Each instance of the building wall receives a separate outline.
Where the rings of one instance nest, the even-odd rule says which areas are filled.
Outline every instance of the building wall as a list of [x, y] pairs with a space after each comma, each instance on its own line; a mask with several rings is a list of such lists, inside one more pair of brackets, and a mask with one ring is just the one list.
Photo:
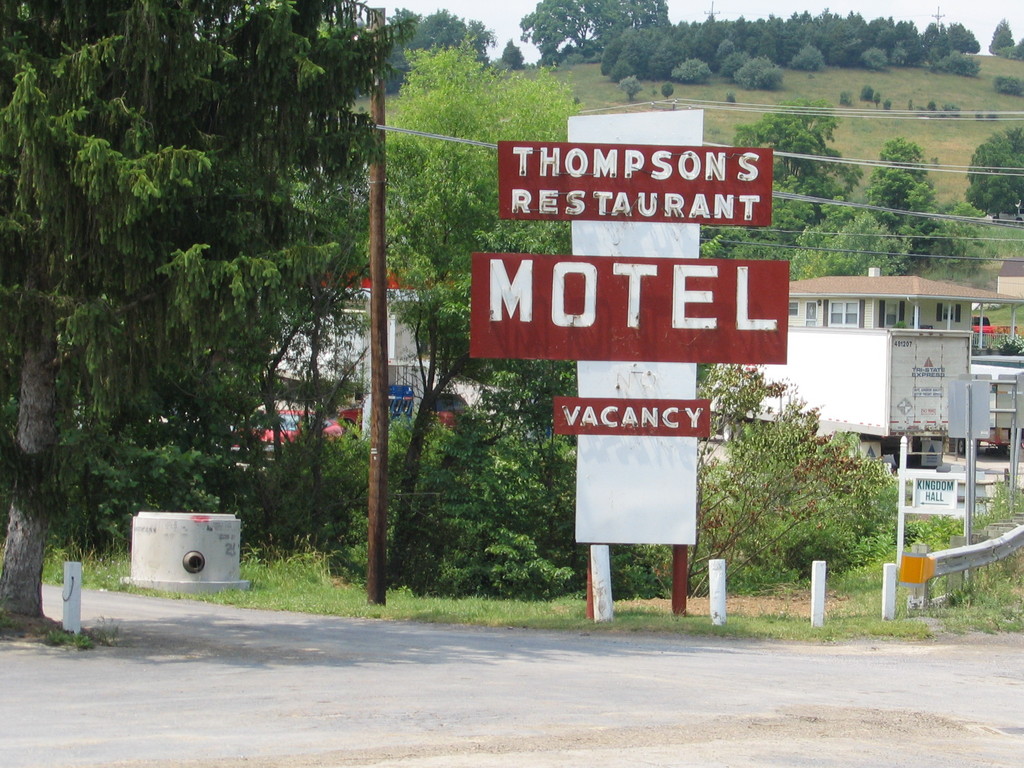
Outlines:
[[1019, 297], [1024, 297], [1024, 276], [1020, 277], [1007, 277], [999, 276], [997, 280], [997, 292]]

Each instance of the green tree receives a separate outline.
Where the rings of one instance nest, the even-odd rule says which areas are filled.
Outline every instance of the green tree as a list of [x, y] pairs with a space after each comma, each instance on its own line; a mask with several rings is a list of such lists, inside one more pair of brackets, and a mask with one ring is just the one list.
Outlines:
[[[774, 180], [777, 189], [818, 197], [835, 198], [844, 196], [852, 190], [860, 178], [860, 171], [851, 166], [822, 162], [810, 156], [841, 157], [831, 146], [838, 123], [837, 118], [826, 114], [804, 114], [794, 111], [781, 114], [768, 114], [755, 124], [739, 126], [734, 137], [738, 146], [766, 146], [791, 154], [784, 157], [776, 154]], [[829, 105], [824, 101], [783, 102], [786, 106], [823, 108]]]
[[524, 68], [525, 64], [525, 60], [521, 49], [510, 39], [507, 43], [504, 49], [500, 60], [502, 65], [509, 70], [520, 70]]
[[1024, 128], [1012, 128], [995, 134], [978, 146], [972, 156], [971, 166], [978, 171], [968, 174], [969, 186], [966, 195], [967, 201], [980, 210], [992, 214], [1012, 212], [1024, 197], [1024, 176], [992, 172], [987, 169], [1005, 169], [1024, 168]]
[[357, 176], [375, 144], [371, 124], [353, 110], [356, 98], [370, 89], [392, 46], [393, 30], [367, 33], [365, 7], [351, 3], [322, 1], [165, 4], [110, 0], [79, 5], [74, 11], [48, 2], [9, 2], [0, 7], [1, 46], [0, 204], [3, 256], [0, 260], [0, 335], [6, 339], [2, 397], [11, 404], [12, 432], [5, 430], [0, 454], [11, 500], [0, 597], [13, 613], [41, 614], [40, 582], [47, 531], [67, 506], [58, 479], [76, 423], [116, 409], [172, 364], [227, 354], [259, 311], [274, 311], [270, 287], [288, 285], [316, 254], [333, 249], [315, 209], [303, 203]]
[[[872, 172], [866, 193], [869, 203], [882, 207], [908, 211], [931, 212], [936, 210], [934, 188], [924, 169], [920, 167], [925, 161], [923, 149], [917, 144], [898, 137], [886, 142], [880, 154], [880, 161], [895, 164], [895, 167], [879, 167]], [[901, 220], [895, 214], [879, 213], [877, 217], [894, 230]]]
[[[400, 135], [389, 141], [389, 229], [392, 239], [392, 265], [401, 283], [409, 289], [395, 308], [405, 325], [413, 330], [419, 355], [419, 390], [423, 393], [397, 477], [392, 572], [399, 581], [408, 574], [404, 563], [414, 550], [416, 534], [430, 523], [413, 503], [419, 490], [421, 464], [436, 400], [458, 376], [483, 375], [483, 362], [471, 360], [468, 353], [469, 262], [473, 251], [565, 252], [565, 228], [545, 222], [500, 222], [497, 217], [496, 155], [487, 148]], [[564, 140], [567, 120], [574, 110], [571, 92], [546, 71], [529, 78], [513, 73], [504, 73], [478, 63], [466, 48], [415, 53], [413, 68], [401, 93], [395, 123], [405, 128], [486, 142], [502, 140]]]
[[556, 64], [572, 53], [579, 53], [589, 60], [600, 57], [607, 37], [625, 30], [668, 25], [667, 6], [665, 0], [640, 0], [634, 3], [623, 0], [540, 0], [532, 13], [526, 15], [520, 22], [524, 41], [533, 43], [541, 52], [541, 64]]
[[481, 62], [488, 62], [488, 51], [495, 43], [494, 33], [480, 21], [463, 19], [441, 8], [434, 13], [421, 18], [417, 25], [415, 33], [406, 46], [406, 50], [422, 50], [437, 47], [458, 47], [464, 44], [470, 45]]
[[1014, 46], [1014, 40], [1012, 30], [1008, 21], [1004, 17], [997, 25], [993, 34], [993, 37], [988, 49], [991, 54], [998, 56], [1007, 56]]
[[394, 25], [409, 25], [415, 30], [407, 40], [394, 48], [389, 61], [392, 71], [387, 83], [387, 93], [396, 94], [410, 67], [407, 51], [426, 50], [437, 47], [457, 47], [468, 44], [475, 52], [479, 61], [488, 62], [488, 50], [496, 44], [494, 33], [480, 21], [464, 19], [442, 9], [426, 16], [422, 16], [406, 9], [398, 8], [389, 21]]
[[886, 275], [904, 274], [907, 260], [901, 256], [908, 251], [907, 240], [893, 238], [886, 227], [869, 211], [860, 211], [851, 216], [848, 209], [833, 209], [820, 225], [805, 230], [797, 239], [801, 250], [793, 251], [790, 257], [791, 280], [799, 280], [834, 275], [866, 275], [869, 267], [879, 266]]
[[878, 48], [868, 48], [861, 56], [861, 61], [864, 68], [873, 71], [884, 71], [888, 66], [889, 62], [885, 52]]
[[958, 52], [953, 52], [943, 57], [933, 59], [929, 68], [931, 72], [952, 74], [965, 77], [977, 77], [980, 72], [980, 64], [977, 59]]

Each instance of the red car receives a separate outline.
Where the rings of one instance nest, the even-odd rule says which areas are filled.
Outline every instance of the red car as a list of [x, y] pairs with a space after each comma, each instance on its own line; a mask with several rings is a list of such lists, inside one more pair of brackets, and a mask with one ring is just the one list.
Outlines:
[[[280, 430], [281, 440], [285, 442], [294, 442], [303, 428], [304, 411], [295, 410], [282, 410], [277, 413], [280, 420]], [[324, 419], [323, 431], [324, 437], [339, 437], [345, 433], [345, 429], [334, 419]], [[274, 440], [274, 428], [267, 428], [260, 433], [261, 442], [272, 444]]]

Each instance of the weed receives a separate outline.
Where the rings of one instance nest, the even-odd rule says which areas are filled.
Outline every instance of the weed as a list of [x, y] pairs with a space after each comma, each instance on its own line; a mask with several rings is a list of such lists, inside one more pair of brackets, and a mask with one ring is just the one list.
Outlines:
[[47, 645], [56, 646], [68, 646], [76, 648], [79, 650], [88, 650], [95, 647], [91, 638], [86, 634], [69, 632], [62, 629], [55, 629], [46, 633], [43, 639]]

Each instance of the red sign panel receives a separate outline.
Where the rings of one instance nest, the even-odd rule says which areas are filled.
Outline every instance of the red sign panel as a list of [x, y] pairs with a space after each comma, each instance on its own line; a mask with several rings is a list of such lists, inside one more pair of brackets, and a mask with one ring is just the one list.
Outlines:
[[765, 364], [786, 362], [790, 264], [780, 261], [569, 256], [476, 253], [472, 263], [471, 356], [490, 358]]
[[737, 148], [569, 143], [499, 142], [499, 207], [501, 219], [518, 219], [662, 222], [714, 225], [769, 226], [771, 221], [773, 151], [768, 148]]
[[556, 397], [554, 401], [554, 430], [556, 434], [579, 435], [622, 435], [645, 436], [710, 437], [710, 400], [591, 398]]

